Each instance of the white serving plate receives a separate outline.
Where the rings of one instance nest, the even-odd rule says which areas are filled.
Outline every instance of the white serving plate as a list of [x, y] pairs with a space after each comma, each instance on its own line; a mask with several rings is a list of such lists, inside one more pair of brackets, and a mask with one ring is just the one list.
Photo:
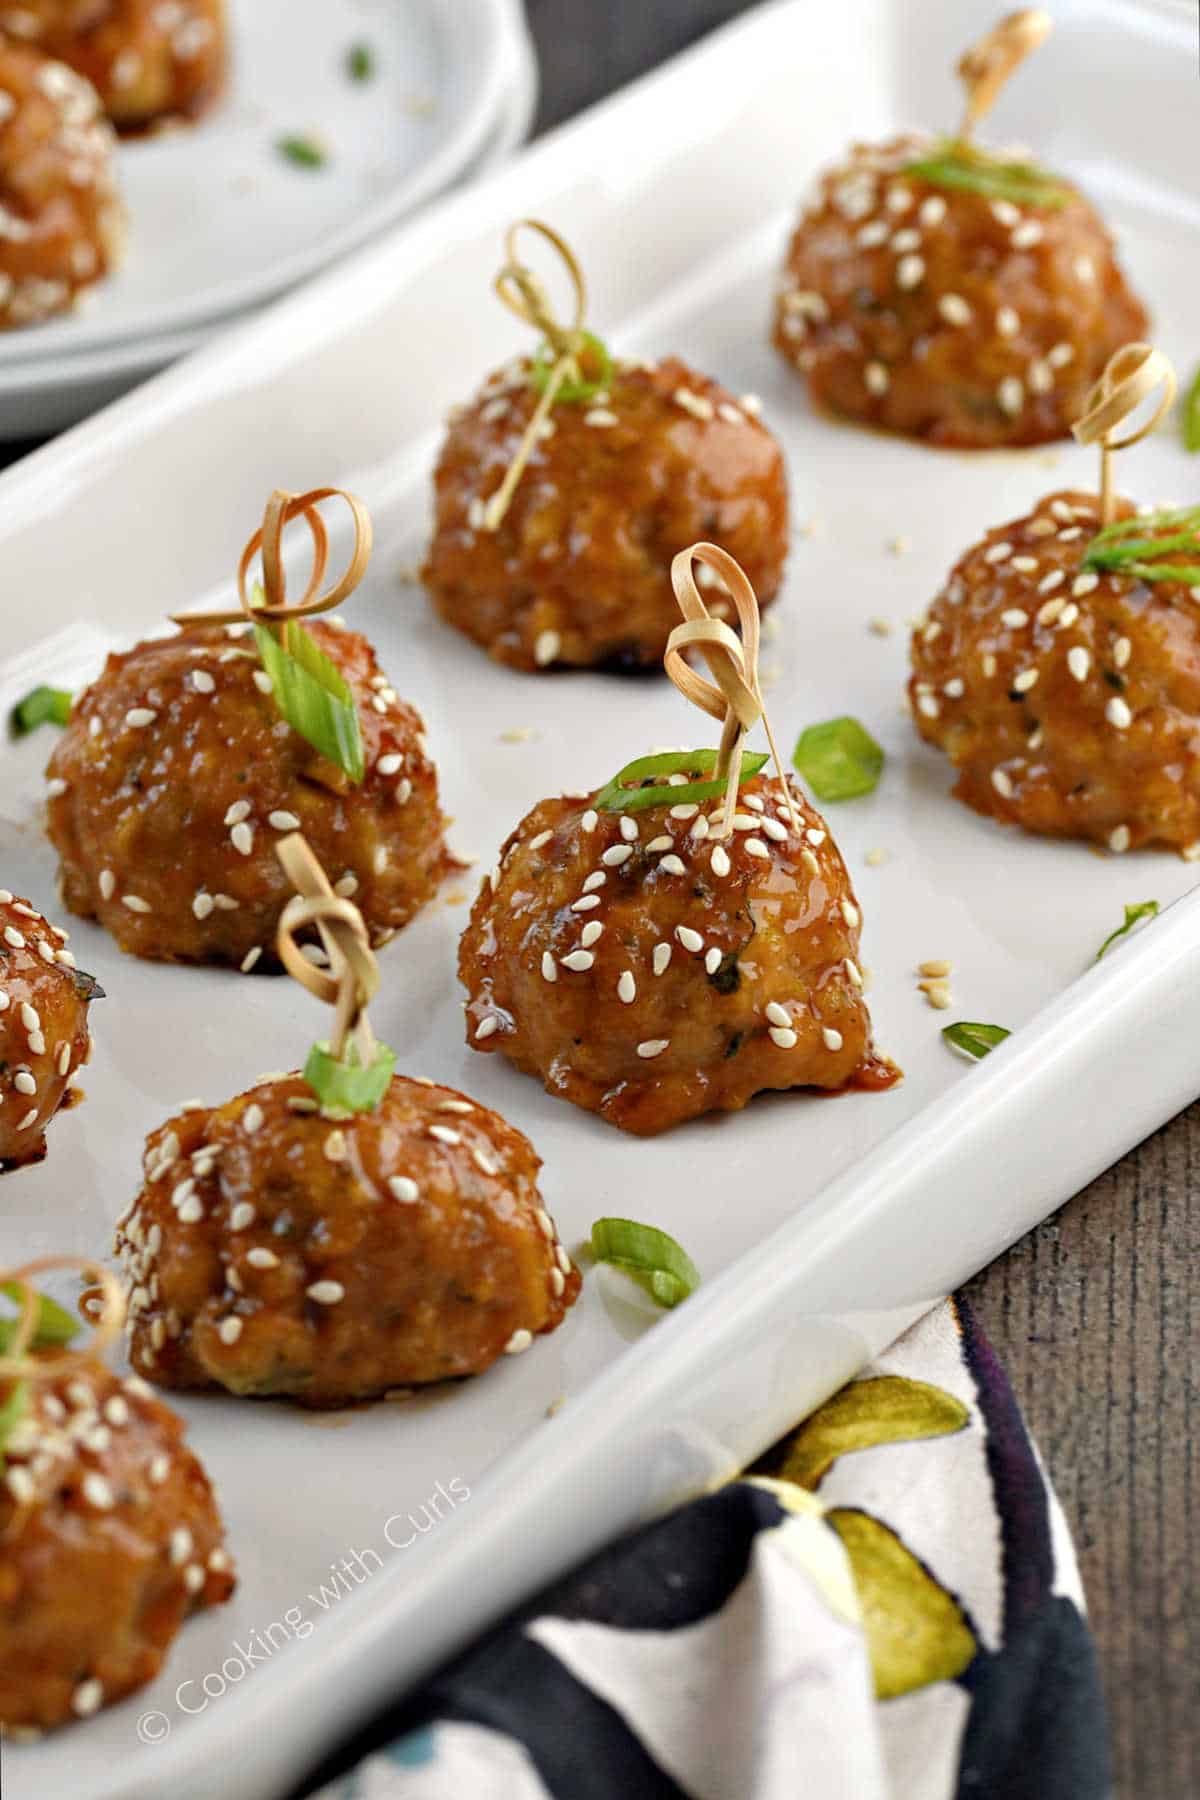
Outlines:
[[[317, 0], [229, 0], [231, 59], [227, 91], [217, 105], [188, 130], [122, 141], [118, 151], [119, 177], [130, 215], [127, 257], [119, 271], [92, 291], [81, 310], [37, 328], [0, 334], [0, 370], [53, 356], [103, 351], [234, 314], [273, 297], [372, 238], [460, 177], [481, 152], [506, 102], [514, 52], [525, 32], [520, 0], [358, 0], [353, 8]], [[299, 167], [278, 152], [280, 137], [315, 133], [329, 146], [328, 162], [318, 171]], [[373, 47], [377, 66], [373, 79], [356, 84], [345, 71], [347, 49], [361, 41]]]
[[[240, 320], [221, 318], [152, 336], [140, 336], [97, 348], [62, 350], [0, 364], [0, 443], [60, 432], [124, 394], [156, 372], [208, 342]], [[466, 184], [499, 165], [527, 136], [536, 106], [538, 87], [536, 58], [527, 31], [514, 32], [507, 48], [504, 95], [498, 116], [476, 159], [460, 172], [452, 185]]]
[[[345, 479], [375, 508], [381, 548], [352, 614], [427, 720], [458, 842], [488, 862], [512, 823], [544, 791], [600, 781], [640, 749], [697, 737], [697, 722], [667, 684], [580, 675], [526, 678], [497, 668], [438, 622], [397, 572], [418, 554], [426, 524], [428, 471], [444, 411], [523, 340], [489, 292], [506, 221], [536, 211], [567, 229], [588, 265], [594, 317], [622, 352], [680, 350], [739, 389], [756, 389], [789, 454], [798, 537], [766, 662], [777, 665], [768, 700], [780, 735], [844, 710], [867, 721], [891, 754], [876, 795], [830, 811], [862, 899], [877, 1037], [908, 1077], [887, 1096], [777, 1097], [644, 1143], [624, 1137], [463, 1043], [453, 958], [465, 908], [438, 904], [388, 949], [376, 1022], [406, 1068], [461, 1085], [526, 1129], [545, 1159], [543, 1191], [569, 1245], [603, 1212], [624, 1211], [673, 1231], [704, 1271], [705, 1287], [673, 1316], [652, 1320], [594, 1276], [562, 1331], [471, 1384], [333, 1418], [206, 1396], [180, 1407], [220, 1491], [242, 1581], [235, 1602], [186, 1626], [159, 1681], [128, 1703], [5, 1760], [6, 1794], [209, 1798], [217, 1780], [239, 1800], [281, 1794], [329, 1744], [529, 1591], [635, 1521], [730, 1474], [916, 1317], [1194, 1096], [1200, 923], [1193, 868], [1162, 854], [1112, 858], [1003, 831], [949, 801], [947, 765], [918, 744], [900, 709], [907, 618], [920, 611], [965, 543], [1051, 486], [1092, 479], [1090, 452], [966, 456], [926, 451], [817, 420], [764, 339], [772, 277], [801, 186], [849, 138], [954, 116], [950, 61], [995, 9], [868, 0], [820, 11], [796, 1], [756, 13], [0, 478], [1, 646], [9, 694], [39, 677], [77, 681], [107, 640], [156, 627], [166, 612], [222, 589], [266, 490]], [[47, 1162], [4, 1181], [0, 1255], [6, 1262], [61, 1245], [102, 1254], [137, 1181], [141, 1136], [187, 1093], [217, 1101], [308, 1046], [319, 1009], [288, 983], [130, 963], [96, 930], [75, 923], [72, 947], [105, 984], [87, 1103], [56, 1123]], [[1186, 14], [1082, 0], [1059, 7], [1060, 31], [1003, 102], [997, 127], [1086, 177], [1114, 213], [1132, 272], [1157, 307], [1159, 341], [1185, 365], [1195, 351], [1190, 299], [1200, 268], [1200, 183]], [[44, 738], [5, 755], [0, 858], [4, 882], [48, 899], [54, 863], [35, 816]], [[192, 1717], [180, 1704], [246, 1635], [296, 1608], [314, 1627]], [[1127, 457], [1126, 480], [1147, 498], [1185, 497], [1195, 469], [1167, 433]], [[967, 1068], [938, 1038], [947, 1015], [995, 1020], [1020, 1029], [985, 1064]], [[457, 1477], [472, 1494], [408, 1549], [389, 1550], [384, 1531]], [[328, 1613], [313, 1599], [333, 1560], [371, 1546], [384, 1565]], [[1128, 900], [1178, 902], [1097, 968], [1089, 960]], [[914, 990], [914, 964], [931, 955], [954, 961], [955, 1013], [931, 1013]], [[38, 639], [86, 620], [72, 654]], [[898, 625], [889, 641], [865, 631], [876, 613]], [[533, 727], [532, 741], [501, 743], [511, 726]]]

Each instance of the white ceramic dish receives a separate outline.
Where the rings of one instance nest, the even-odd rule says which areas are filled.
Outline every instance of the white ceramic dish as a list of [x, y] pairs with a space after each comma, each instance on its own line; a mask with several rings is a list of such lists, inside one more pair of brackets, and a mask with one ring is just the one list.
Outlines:
[[[243, 1582], [234, 1603], [183, 1630], [160, 1680], [131, 1702], [5, 1761], [5, 1794], [206, 1798], [219, 1785], [240, 1800], [279, 1795], [330, 1742], [535, 1586], [638, 1519], [729, 1474], [920, 1313], [1197, 1093], [1193, 1022], [1200, 981], [1200, 899], [1188, 895], [1196, 870], [1166, 855], [1111, 858], [1002, 831], [951, 802], [947, 765], [919, 747], [900, 709], [907, 617], [919, 612], [964, 544], [1050, 485], [1092, 479], [1088, 452], [963, 457], [930, 452], [819, 421], [764, 341], [771, 281], [799, 188], [849, 138], [951, 114], [950, 61], [995, 9], [865, 1], [819, 12], [797, 1], [758, 13], [154, 382], [0, 479], [1, 646], [9, 695], [39, 676], [78, 680], [105, 640], [154, 627], [166, 612], [222, 586], [269, 487], [346, 479], [376, 509], [381, 549], [353, 616], [426, 715], [458, 841], [488, 862], [512, 822], [544, 791], [603, 780], [635, 750], [696, 735], [684, 705], [664, 683], [507, 674], [432, 619], [420, 593], [397, 582], [425, 533], [428, 467], [444, 411], [522, 340], [488, 291], [508, 219], [535, 210], [566, 227], [587, 261], [595, 319], [625, 352], [679, 349], [741, 389], [756, 389], [789, 454], [798, 535], [767, 661], [778, 666], [769, 699], [780, 734], [845, 710], [871, 724], [891, 755], [878, 793], [830, 812], [862, 900], [877, 1036], [908, 1077], [887, 1096], [776, 1097], [646, 1143], [629, 1140], [463, 1045], [453, 963], [463, 906], [435, 906], [388, 949], [377, 1023], [409, 1071], [444, 1077], [498, 1107], [529, 1133], [545, 1159], [543, 1190], [569, 1245], [603, 1212], [623, 1211], [663, 1225], [687, 1245], [707, 1279], [687, 1306], [652, 1323], [594, 1276], [562, 1331], [473, 1384], [328, 1420], [212, 1397], [181, 1407], [220, 1491]], [[4, 1182], [0, 1258], [71, 1244], [101, 1254], [135, 1185], [142, 1134], [187, 1092], [220, 1099], [305, 1047], [316, 1028], [313, 1003], [284, 983], [129, 963], [96, 930], [75, 924], [73, 948], [107, 985], [86, 1104], [56, 1123], [47, 1163]], [[1004, 100], [998, 127], [1081, 171], [1113, 211], [1133, 276], [1156, 304], [1160, 342], [1184, 362], [1195, 352], [1190, 299], [1200, 264], [1200, 195], [1186, 18], [1082, 0], [1060, 8], [1057, 37]], [[6, 883], [49, 897], [54, 863], [35, 816], [45, 739], [6, 754], [0, 856]], [[947, 1051], [914, 985], [914, 963], [935, 954], [953, 960], [956, 1013], [1020, 1028], [986, 1063], [969, 1068]], [[197, 1713], [202, 1683], [249, 1635], [297, 1608], [308, 1626]], [[1169, 434], [1129, 455], [1123, 478], [1148, 498], [1185, 497], [1195, 473]], [[407, 1516], [457, 1476], [472, 1494], [408, 1549], [390, 1549]], [[1090, 958], [1129, 900], [1179, 902], [1097, 968]], [[334, 1560], [371, 1546], [383, 1561], [356, 1592], [324, 1609], [315, 1598]], [[94, 630], [71, 655], [35, 639], [84, 619]], [[1050, 98], [1080, 61], [1095, 79], [1072, 84], [1070, 113]], [[898, 626], [888, 641], [864, 629], [880, 613]], [[519, 745], [499, 740], [514, 725], [537, 733]]]
[[[507, 100], [513, 55], [525, 32], [520, 0], [359, 0], [353, 9], [319, 0], [230, 0], [231, 71], [226, 95], [192, 129], [122, 142], [118, 152], [119, 175], [131, 218], [126, 262], [76, 313], [34, 329], [0, 334], [0, 370], [53, 356], [96, 352], [187, 329], [258, 305], [360, 245], [457, 180], [480, 154]], [[299, 167], [279, 151], [281, 138], [315, 135], [328, 149], [321, 169]], [[346, 70], [347, 53], [357, 43], [369, 44], [376, 62], [372, 79], [355, 83]]]
[[[126, 340], [105, 347], [24, 357], [6, 366], [0, 361], [0, 443], [60, 432], [107, 404], [240, 321], [220, 318], [179, 330]], [[458, 174], [454, 187], [476, 179], [501, 163], [527, 136], [536, 105], [538, 88], [536, 59], [527, 32], [513, 32], [506, 53], [507, 72], [500, 112], [477, 158]]]

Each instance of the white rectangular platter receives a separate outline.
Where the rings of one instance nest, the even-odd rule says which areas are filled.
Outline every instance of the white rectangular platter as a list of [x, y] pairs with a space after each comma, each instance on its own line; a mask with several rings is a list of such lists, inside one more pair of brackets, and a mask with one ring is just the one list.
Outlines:
[[[875, 796], [830, 810], [862, 903], [876, 1036], [907, 1077], [885, 1096], [777, 1097], [647, 1142], [630, 1140], [464, 1045], [453, 959], [473, 874], [388, 948], [376, 1023], [406, 1069], [461, 1085], [527, 1131], [545, 1160], [543, 1191], [569, 1246], [603, 1213], [625, 1212], [671, 1231], [706, 1277], [698, 1296], [661, 1320], [619, 1300], [593, 1275], [564, 1329], [476, 1382], [331, 1418], [207, 1396], [180, 1406], [219, 1489], [242, 1582], [233, 1603], [186, 1626], [159, 1681], [134, 1700], [29, 1750], [4, 1750], [6, 1795], [203, 1796], [276, 1796], [339, 1736], [530, 1590], [636, 1520], [729, 1474], [947, 1292], [1200, 1090], [1193, 1030], [1200, 975], [1200, 909], [1193, 868], [1167, 855], [1108, 857], [1003, 831], [950, 801], [948, 765], [918, 745], [901, 708], [908, 618], [921, 612], [959, 551], [990, 523], [1024, 512], [1045, 488], [1093, 480], [1092, 455], [1079, 450], [967, 457], [927, 451], [818, 420], [765, 341], [772, 280], [800, 190], [848, 139], [953, 118], [952, 61], [995, 7], [859, 0], [833, 9], [794, 2], [758, 12], [89, 423], [0, 479], [0, 648], [8, 700], [37, 678], [78, 682], [108, 643], [158, 627], [165, 613], [221, 591], [269, 488], [345, 481], [374, 507], [381, 545], [352, 622], [372, 636], [398, 688], [424, 711], [458, 845], [488, 864], [511, 825], [544, 792], [601, 782], [634, 753], [696, 735], [682, 702], [664, 682], [583, 675], [526, 678], [498, 668], [437, 621], [400, 571], [418, 558], [426, 525], [429, 469], [445, 411], [523, 341], [489, 291], [507, 221], [532, 211], [564, 228], [588, 265], [593, 318], [622, 353], [680, 352], [739, 391], [756, 390], [788, 453], [797, 533], [768, 662], [778, 732], [848, 711], [885, 743], [890, 764]], [[53, 1127], [49, 1159], [0, 1190], [0, 1260], [67, 1246], [102, 1255], [138, 1180], [141, 1137], [184, 1095], [217, 1102], [303, 1052], [318, 1027], [313, 1003], [285, 982], [136, 964], [76, 921], [72, 948], [105, 985], [86, 1102]], [[1056, 36], [1004, 99], [996, 128], [1083, 179], [1114, 217], [1132, 275], [1155, 307], [1157, 340], [1186, 368], [1198, 353], [1191, 299], [1200, 280], [1200, 164], [1188, 9], [1060, 3]], [[37, 817], [45, 737], [3, 755], [0, 874], [52, 908], [54, 862]], [[1168, 431], [1128, 457], [1125, 478], [1142, 498], [1184, 500], [1195, 470]], [[969, 1069], [939, 1039], [947, 1015], [1000, 1021], [1017, 1034], [985, 1063]], [[208, 1698], [201, 1685], [253, 1631], [298, 1616], [276, 1654]], [[1096, 968], [1091, 958], [1127, 902], [1154, 897], [1169, 911]], [[384, 1566], [336, 1604], [319, 1600], [331, 1563], [371, 1546]], [[932, 1013], [914, 988], [917, 961], [952, 959], [957, 1013]], [[404, 1520], [456, 1477], [471, 1493], [406, 1550]], [[69, 652], [47, 638], [86, 623]], [[897, 628], [884, 640], [865, 628], [881, 614]]]

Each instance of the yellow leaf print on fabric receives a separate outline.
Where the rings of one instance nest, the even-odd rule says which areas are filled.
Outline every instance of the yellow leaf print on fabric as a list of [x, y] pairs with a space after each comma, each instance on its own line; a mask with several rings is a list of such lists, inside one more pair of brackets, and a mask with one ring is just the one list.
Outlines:
[[949, 1435], [962, 1429], [969, 1420], [968, 1407], [940, 1387], [890, 1374], [854, 1382], [844, 1387], [768, 1453], [756, 1467], [780, 1479], [788, 1480], [810, 1490], [815, 1489], [839, 1456], [885, 1443]]
[[849, 1507], [829, 1509], [825, 1520], [840, 1536], [853, 1570], [873, 1672], [876, 1695], [880, 1700], [897, 1697], [936, 1681], [954, 1679], [966, 1669], [976, 1653], [976, 1641], [958, 1604], [888, 1527], [870, 1515]]

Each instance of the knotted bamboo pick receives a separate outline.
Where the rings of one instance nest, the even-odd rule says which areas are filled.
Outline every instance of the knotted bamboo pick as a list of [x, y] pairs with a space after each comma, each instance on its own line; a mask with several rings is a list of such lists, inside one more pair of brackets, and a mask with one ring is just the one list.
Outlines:
[[[760, 718], [763, 723], [793, 830], [801, 827], [761, 694], [758, 670], [760, 615], [755, 591], [738, 562], [719, 546], [700, 541], [672, 558], [671, 583], [685, 622], [675, 627], [669, 637], [664, 663], [666, 673], [684, 698], [724, 724], [714, 777], [727, 781], [721, 823], [710, 835], [723, 839], [731, 835], [737, 805], [744, 739]], [[708, 566], [722, 578], [731, 595], [742, 636], [709, 613], [692, 574], [695, 561]], [[708, 682], [687, 661], [684, 652], [693, 647], [699, 649], [714, 679]]]
[[1040, 9], [1028, 8], [1008, 14], [960, 57], [956, 71], [966, 90], [965, 110], [958, 135], [961, 141], [969, 141], [976, 127], [992, 108], [1001, 89], [1026, 57], [1043, 43], [1051, 30], [1053, 22], [1049, 14]]
[[[334, 1027], [330, 1040], [330, 1055], [341, 1061], [349, 1038], [354, 1040], [362, 1069], [374, 1064], [379, 1048], [365, 1010], [380, 986], [379, 969], [360, 910], [349, 900], [336, 895], [313, 851], [301, 833], [290, 833], [275, 844], [278, 859], [297, 892], [284, 908], [277, 929], [277, 951], [288, 973], [318, 999], [335, 1007]], [[318, 968], [303, 955], [296, 934], [315, 926], [331, 961], [329, 971]]]
[[[495, 279], [494, 288], [499, 298], [516, 316], [537, 330], [555, 355], [546, 384], [502, 482], [486, 504], [483, 519], [485, 530], [496, 531], [502, 522], [543, 425], [566, 378], [584, 380], [578, 361], [587, 339], [582, 325], [586, 314], [586, 282], [579, 262], [561, 235], [543, 221], [522, 218], [510, 226], [505, 238], [506, 262]], [[543, 282], [520, 258], [517, 247], [518, 233], [523, 229], [535, 231], [551, 245], [563, 262], [573, 291], [574, 307], [572, 323], [565, 326], [555, 314]]]
[[[322, 487], [297, 495], [275, 489], [267, 503], [262, 525], [251, 538], [240, 557], [237, 577], [240, 610], [171, 614], [172, 622], [183, 625], [236, 623], [241, 621], [282, 623], [329, 612], [338, 606], [360, 583], [370, 560], [373, 538], [371, 518], [362, 500], [338, 487]], [[340, 578], [324, 593], [319, 592], [328, 561], [328, 532], [317, 505], [330, 497], [344, 500], [351, 511], [356, 536], [349, 563]], [[307, 523], [313, 542], [313, 561], [308, 584], [299, 600], [288, 603], [282, 553], [282, 538], [285, 525], [298, 516]], [[247, 579], [252, 562], [261, 549], [263, 603], [258, 604]]]
[[[1101, 452], [1100, 523], [1103, 528], [1113, 522], [1115, 506], [1112, 464], [1113, 453], [1138, 443], [1155, 429], [1174, 401], [1177, 384], [1174, 369], [1165, 355], [1148, 344], [1137, 342], [1125, 345], [1113, 355], [1087, 397], [1085, 413], [1072, 427], [1073, 435], [1082, 444], [1099, 443]], [[1119, 438], [1114, 435], [1115, 428], [1131, 415], [1161, 382], [1163, 391], [1158, 404], [1144, 425]]]
[[[125, 1316], [125, 1299], [116, 1275], [95, 1261], [66, 1254], [44, 1256], [11, 1270], [0, 1270], [0, 1284], [18, 1285], [23, 1291], [15, 1334], [6, 1351], [0, 1357], [0, 1381], [32, 1380], [44, 1376], [60, 1377], [66, 1366], [103, 1353], [120, 1332]], [[37, 1332], [39, 1296], [31, 1280], [49, 1270], [77, 1268], [88, 1282], [100, 1286], [102, 1305], [98, 1316], [89, 1318], [94, 1335], [83, 1348], [66, 1345], [52, 1358], [42, 1358], [30, 1351]]]

